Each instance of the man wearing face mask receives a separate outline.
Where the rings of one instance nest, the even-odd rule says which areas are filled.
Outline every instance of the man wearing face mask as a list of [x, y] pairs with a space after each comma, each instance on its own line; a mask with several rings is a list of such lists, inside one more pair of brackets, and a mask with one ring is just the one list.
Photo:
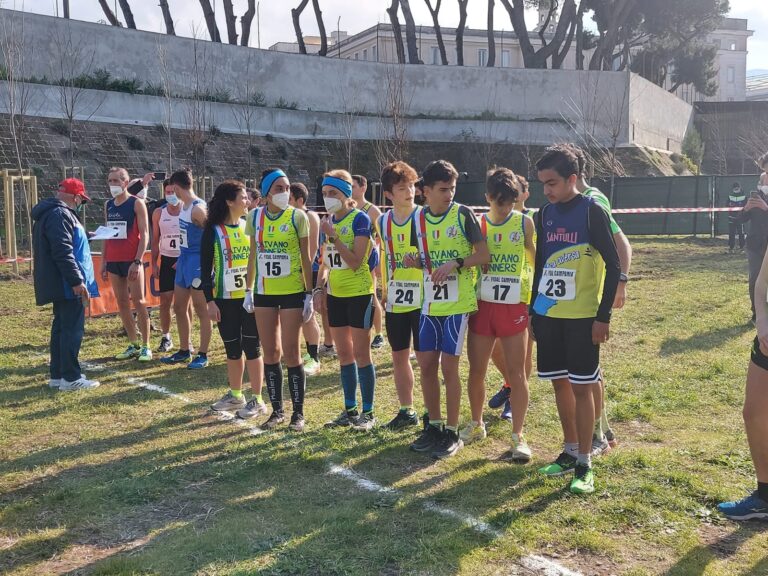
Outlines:
[[[122, 323], [129, 339], [129, 347], [114, 357], [120, 360], [136, 358], [141, 362], [148, 362], [153, 358], [149, 345], [150, 322], [144, 295], [144, 268], [142, 257], [148, 245], [148, 219], [146, 206], [143, 200], [129, 193], [129, 179], [127, 171], [123, 168], [110, 168], [108, 175], [108, 182], [111, 198], [105, 205], [105, 215], [106, 225], [115, 229], [114, 238], [104, 241], [104, 256], [102, 260], [101, 275], [104, 281], [109, 280], [116, 298]], [[139, 342], [131, 309], [131, 301], [136, 312], [141, 338]]]
[[89, 199], [80, 180], [70, 178], [61, 182], [56, 197], [43, 199], [32, 209], [34, 261], [34, 287], [37, 305], [53, 304], [53, 318], [50, 341], [50, 387], [63, 391], [91, 389], [99, 386], [99, 382], [86, 379], [82, 373], [78, 358], [84, 331], [85, 308], [90, 298], [99, 296], [86, 233], [77, 216], [77, 212]]
[[766, 195], [758, 190], [753, 190], [742, 211], [736, 214], [735, 221], [740, 224], [750, 222], [746, 242], [746, 250], [749, 274], [749, 293], [752, 306], [752, 316], [751, 321], [755, 323], [755, 285], [768, 244], [768, 203]]
[[151, 246], [153, 276], [158, 279], [158, 287], [160, 295], [160, 320], [162, 336], [157, 352], [167, 352], [174, 348], [170, 333], [171, 313], [174, 292], [176, 264], [180, 252], [179, 245], [181, 237], [179, 225], [179, 215], [181, 211], [181, 202], [175, 193], [175, 187], [170, 184], [170, 179], [163, 181], [164, 203], [162, 207], [154, 211], [152, 215], [152, 239]]

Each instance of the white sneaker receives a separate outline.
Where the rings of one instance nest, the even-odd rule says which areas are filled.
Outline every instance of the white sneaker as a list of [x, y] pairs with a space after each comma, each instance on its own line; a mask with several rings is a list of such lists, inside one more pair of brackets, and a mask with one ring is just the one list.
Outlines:
[[484, 422], [477, 423], [471, 420], [460, 432], [459, 435], [464, 444], [468, 444], [485, 439], [487, 436], [486, 428]]
[[59, 389], [61, 385], [62, 381], [62, 379], [54, 379], [50, 378], [48, 382], [48, 386], [53, 389]]
[[63, 379], [61, 381], [59, 388], [60, 391], [70, 391], [87, 390], [95, 388], [101, 385], [99, 381], [89, 380], [83, 377], [82, 377], [74, 382], [70, 382]]
[[514, 433], [512, 435], [512, 449], [511, 458], [513, 461], [524, 462], [530, 461], [532, 454], [531, 450], [522, 433], [518, 435]]
[[313, 358], [309, 357], [308, 359], [304, 361], [304, 371], [306, 376], [313, 376], [317, 374], [320, 370], [321, 366], [319, 362], [315, 361]]
[[606, 454], [611, 451], [611, 447], [605, 436], [600, 439], [593, 437], [592, 449], [591, 456], [596, 457]]

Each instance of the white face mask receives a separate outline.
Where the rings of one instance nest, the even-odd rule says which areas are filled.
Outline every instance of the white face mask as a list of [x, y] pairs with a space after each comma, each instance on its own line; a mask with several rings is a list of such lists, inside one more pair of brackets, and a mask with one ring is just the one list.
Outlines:
[[328, 212], [334, 214], [342, 209], [342, 203], [338, 198], [324, 197], [324, 203], [325, 207]]
[[761, 191], [765, 194], [768, 194], [768, 185], [764, 185], [759, 187]]
[[273, 194], [271, 198], [272, 203], [280, 210], [284, 210], [288, 207], [289, 203], [289, 199], [290, 193], [286, 191], [281, 193]]
[[177, 206], [180, 202], [179, 198], [174, 194], [170, 194], [172, 195], [166, 195], [165, 198], [168, 204], [172, 206]]
[[123, 188], [120, 186], [109, 186], [109, 189], [111, 194], [113, 198], [115, 198], [121, 194], [123, 193]]

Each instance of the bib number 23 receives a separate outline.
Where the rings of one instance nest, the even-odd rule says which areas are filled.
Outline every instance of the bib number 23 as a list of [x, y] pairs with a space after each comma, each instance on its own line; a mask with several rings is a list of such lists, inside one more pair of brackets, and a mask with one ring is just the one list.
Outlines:
[[576, 270], [544, 270], [539, 287], [539, 292], [545, 296], [554, 300], [574, 300], [576, 296]]

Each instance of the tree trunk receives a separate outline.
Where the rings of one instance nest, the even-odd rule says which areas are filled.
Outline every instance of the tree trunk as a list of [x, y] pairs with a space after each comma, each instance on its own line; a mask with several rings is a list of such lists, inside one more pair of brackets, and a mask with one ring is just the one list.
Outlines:
[[317, 22], [318, 26], [321, 43], [321, 47], [318, 53], [319, 56], [327, 56], [328, 46], [327, 37], [321, 10], [319, 4], [319, 0], [312, 0], [313, 7]]
[[487, 28], [488, 50], [487, 67], [494, 67], [496, 58], [496, 50], [494, 28], [494, 16], [495, 0], [488, 0]]
[[112, 11], [109, 5], [107, 0], [98, 0], [101, 7], [109, 23], [114, 26], [121, 26], [121, 25], [114, 13]]
[[390, 7], [386, 10], [389, 16], [392, 25], [394, 38], [398, 57], [398, 63], [405, 64], [405, 48], [403, 43], [401, 27], [399, 22], [398, 13], [400, 4], [399, 0], [392, 0]]
[[256, 0], [248, 0], [248, 8], [241, 18], [241, 46], [248, 46], [253, 18], [255, 17], [256, 7]]
[[[530, 40], [525, 21], [525, 10], [526, 0], [501, 0], [510, 17], [511, 23], [518, 38], [524, 61], [525, 68], [547, 69], [547, 60], [556, 54], [564, 42], [576, 13], [575, 0], [565, 0], [561, 17], [552, 40], [547, 44], [536, 50]], [[564, 59], [567, 49], [558, 57]]]
[[299, 48], [299, 53], [303, 54], [307, 53], [300, 22], [300, 17], [305, 8], [309, 0], [302, 0], [298, 7], [291, 10], [292, 18]]
[[433, 26], [437, 41], [442, 65], [448, 65], [447, 55], [441, 29], [439, 23], [439, 13], [442, 0], [437, 0], [434, 10], [431, 4], [431, 0], [425, 0], [431, 15], [432, 16]]
[[223, 0], [223, 5], [224, 9], [227, 32], [228, 43], [231, 45], [237, 45], [236, 17], [234, 11], [232, 0]]
[[583, 15], [582, 6], [586, 5], [585, 0], [582, 0], [579, 11], [581, 15], [579, 18], [577, 15], [576, 30], [576, 70], [584, 70], [584, 38]]
[[124, 17], [126, 22], [127, 27], [131, 29], [136, 29], [136, 25], [128, 0], [119, 0], [119, 4]]
[[160, 0], [160, 7], [162, 11], [167, 33], [169, 35], [175, 35], [175, 31], [174, 24], [170, 11], [168, 0]]
[[410, 64], [423, 64], [419, 57], [419, 51], [416, 37], [415, 22], [410, 7], [409, 0], [400, 0], [401, 7], [406, 25], [406, 37], [408, 53], [408, 60]]
[[509, 0], [501, 0], [510, 17], [511, 22], [515, 33], [517, 35], [523, 58], [525, 68], [539, 68], [541, 67], [536, 60], [536, 52], [530, 40], [525, 21], [525, 8], [523, 0], [513, 0], [512, 5]]
[[593, 70], [610, 69], [611, 62], [609, 57], [613, 55], [615, 48], [618, 42], [621, 29], [634, 8], [637, 0], [617, 0], [615, 6], [609, 12], [608, 26], [605, 33], [590, 60], [589, 69]]
[[[552, 69], [561, 69], [565, 58], [571, 47], [578, 23], [582, 21], [584, 8], [586, 7], [586, 2], [582, 0], [575, 14], [569, 14], [568, 16], [571, 21], [568, 31], [567, 36], [560, 49], [556, 50], [552, 57]], [[576, 10], [575, 5], [568, 3], [564, 6], [562, 17], [566, 17], [566, 10]]]
[[209, 0], [199, 0], [204, 16], [211, 41], [220, 43], [221, 39], [215, 18], [215, 14]]
[[464, 58], [463, 47], [464, 31], [466, 26], [467, 16], [467, 8], [468, 0], [458, 0], [459, 5], [460, 17], [459, 23], [456, 32], [457, 65], [462, 66], [464, 65]]
[[63, 16], [66, 20], [70, 18], [70, 5], [69, 0], [63, 0]]

